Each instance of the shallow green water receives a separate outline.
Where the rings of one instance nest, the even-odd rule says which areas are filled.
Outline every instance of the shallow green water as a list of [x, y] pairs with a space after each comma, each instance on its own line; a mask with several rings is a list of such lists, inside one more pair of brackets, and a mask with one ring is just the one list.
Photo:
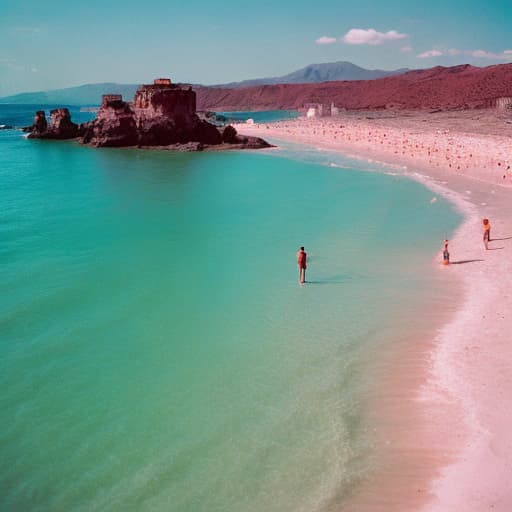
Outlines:
[[[365, 427], [362, 405], [375, 382], [367, 364], [413, 316], [419, 302], [434, 295], [440, 284], [432, 277], [431, 259], [440, 242], [456, 225], [459, 218], [442, 199], [431, 205], [432, 192], [403, 178], [336, 168], [304, 160], [259, 153], [178, 154], [129, 150], [97, 150], [72, 143], [28, 141], [12, 130], [0, 133], [0, 427], [0, 509], [7, 510], [103, 510], [244, 511], [316, 511], [342, 499], [373, 466], [372, 444]], [[304, 244], [309, 255], [308, 285], [299, 287], [294, 252]]]

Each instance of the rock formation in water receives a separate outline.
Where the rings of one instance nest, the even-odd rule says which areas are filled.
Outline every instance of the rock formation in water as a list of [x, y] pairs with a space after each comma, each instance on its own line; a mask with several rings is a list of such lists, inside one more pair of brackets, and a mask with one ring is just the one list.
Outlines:
[[29, 137], [36, 137], [46, 132], [47, 128], [47, 124], [45, 112], [41, 110], [36, 112], [33, 125], [23, 128], [23, 130], [27, 132], [31, 132]]
[[98, 147], [105, 146], [117, 147], [132, 146], [136, 146], [138, 142], [137, 129], [134, 113], [129, 103], [123, 101], [121, 95], [104, 95], [102, 101], [101, 107], [98, 111], [96, 119], [85, 125], [85, 132], [80, 142], [86, 144], [92, 144]]
[[50, 122], [48, 125], [47, 123], [44, 111], [37, 111], [35, 117], [33, 126], [24, 130], [30, 131], [29, 138], [63, 139], [68, 139], [75, 138], [80, 135], [79, 126], [71, 121], [71, 117], [68, 108], [59, 108], [50, 111]]
[[58, 109], [51, 111], [50, 123], [47, 127], [43, 111], [37, 112], [29, 137], [36, 138], [66, 139], [80, 137], [81, 142], [99, 147], [155, 147], [188, 150], [198, 150], [211, 147], [237, 147], [257, 148], [270, 146], [264, 140], [253, 137], [240, 137], [232, 126], [222, 129], [199, 118], [196, 112], [196, 94], [191, 87], [174, 84], [168, 79], [156, 79], [153, 84], [141, 86], [137, 91], [132, 102], [124, 102], [121, 95], [104, 95], [95, 120], [79, 126], [72, 123], [67, 109]]

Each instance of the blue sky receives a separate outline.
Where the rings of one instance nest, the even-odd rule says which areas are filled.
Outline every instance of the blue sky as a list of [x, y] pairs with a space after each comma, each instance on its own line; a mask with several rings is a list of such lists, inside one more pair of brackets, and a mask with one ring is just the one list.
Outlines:
[[432, 0], [428, 2], [351, 0], [290, 0], [246, 2], [239, 0], [179, 0], [123, 1], [71, 0], [0, 0], [0, 96], [27, 91], [43, 90], [99, 82], [141, 83], [157, 76], [169, 76], [176, 81], [210, 84], [286, 74], [309, 64], [347, 60], [366, 68], [394, 69], [403, 67], [418, 68], [466, 63], [482, 66], [512, 61], [512, 0], [492, 0], [488, 2], [468, 0]]

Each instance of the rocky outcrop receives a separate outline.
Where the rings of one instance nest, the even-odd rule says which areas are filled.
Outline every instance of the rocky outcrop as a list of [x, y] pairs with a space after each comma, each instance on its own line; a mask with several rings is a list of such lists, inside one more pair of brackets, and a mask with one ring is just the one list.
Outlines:
[[125, 102], [120, 95], [104, 95], [95, 120], [80, 126], [72, 123], [67, 109], [52, 110], [49, 128], [45, 126], [46, 122], [43, 111], [38, 112], [30, 133], [31, 138], [75, 138], [79, 136], [82, 143], [102, 147], [134, 147], [149, 148], [153, 147], [174, 149], [186, 151], [207, 149], [211, 147], [269, 147], [262, 139], [238, 137], [234, 128], [230, 127], [223, 130], [196, 115], [196, 93], [189, 87], [171, 84], [170, 79], [157, 79], [153, 84], [141, 86], [137, 91], [132, 102]]
[[66, 108], [60, 108], [50, 111], [50, 124], [48, 128], [48, 132], [55, 135], [56, 138], [60, 138], [67, 139], [77, 137], [79, 134], [79, 129], [78, 125], [72, 122], [69, 110]]
[[125, 102], [118, 96], [107, 95], [103, 97], [103, 102], [95, 120], [90, 123], [83, 141], [96, 146], [122, 146], [161, 147], [175, 145], [184, 145], [191, 142], [209, 145], [221, 144], [223, 138], [215, 126], [199, 118], [196, 114], [196, 103], [195, 92], [188, 88], [173, 84], [167, 83], [158, 83], [142, 86], [137, 90], [132, 103]]
[[35, 137], [42, 134], [46, 132], [47, 128], [47, 124], [45, 112], [41, 110], [36, 112], [33, 125], [23, 128], [23, 131], [32, 133], [29, 136]]
[[225, 127], [222, 134], [222, 138], [223, 142], [228, 143], [237, 143], [238, 139], [236, 129], [232, 126], [230, 125]]
[[30, 130], [29, 138], [56, 139], [70, 139], [75, 138], [80, 135], [79, 126], [71, 121], [71, 117], [68, 108], [58, 108], [50, 111], [50, 122], [48, 125], [47, 123], [44, 111], [38, 111], [35, 116], [34, 123]]
[[85, 126], [85, 132], [81, 140], [83, 144], [92, 144], [98, 147], [106, 147], [104, 146], [117, 147], [136, 146], [138, 143], [138, 136], [134, 113], [129, 104], [121, 100], [114, 100], [103, 104], [99, 110], [96, 119]]

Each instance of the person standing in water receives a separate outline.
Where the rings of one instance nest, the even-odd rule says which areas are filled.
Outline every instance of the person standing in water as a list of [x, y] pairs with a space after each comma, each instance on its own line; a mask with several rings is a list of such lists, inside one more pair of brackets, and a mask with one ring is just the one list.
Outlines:
[[304, 249], [304, 247], [300, 247], [299, 251], [297, 253], [297, 261], [299, 269], [299, 282], [302, 284], [306, 283], [305, 282], [305, 276], [307, 265], [307, 254]]
[[488, 248], [488, 242], [491, 241], [490, 234], [491, 226], [489, 221], [486, 217], [483, 220], [483, 227], [484, 231], [483, 236], [483, 240], [486, 251]]

